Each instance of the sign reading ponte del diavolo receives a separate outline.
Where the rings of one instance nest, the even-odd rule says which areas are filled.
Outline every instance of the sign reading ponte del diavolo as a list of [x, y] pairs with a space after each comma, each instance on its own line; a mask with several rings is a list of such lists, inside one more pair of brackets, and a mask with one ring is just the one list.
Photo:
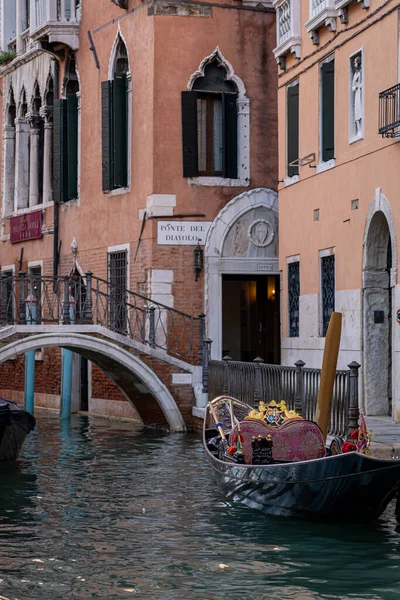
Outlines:
[[206, 221], [160, 221], [158, 223], [158, 228], [157, 243], [160, 245], [198, 245], [196, 244], [204, 245], [207, 233], [212, 222]]

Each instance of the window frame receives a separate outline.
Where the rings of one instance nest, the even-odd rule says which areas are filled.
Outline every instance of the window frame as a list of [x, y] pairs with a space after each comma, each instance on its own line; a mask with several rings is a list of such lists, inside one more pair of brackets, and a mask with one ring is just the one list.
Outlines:
[[[319, 98], [319, 163], [315, 172], [320, 173], [335, 166], [335, 157], [328, 159], [324, 159], [324, 146], [323, 148], [324, 137], [323, 120], [324, 122], [323, 101], [323, 96], [324, 90], [322, 69], [323, 71], [323, 65], [331, 62], [335, 62], [335, 54], [333, 53], [324, 60], [319, 63], [319, 85], [320, 89]], [[335, 116], [335, 88], [336, 70], [334, 66], [334, 80], [333, 103], [333, 113]], [[334, 147], [333, 154], [335, 154], [335, 148], [336, 144], [335, 135], [335, 120], [333, 126], [334, 132], [333, 139]]]
[[[223, 94], [218, 92], [204, 92], [198, 91], [196, 100], [206, 100], [206, 170], [202, 172], [199, 168], [200, 155], [198, 150], [197, 163], [198, 177], [210, 176], [215, 177], [223, 177], [223, 171], [217, 171], [213, 169], [215, 156], [214, 155], [214, 132], [213, 128], [214, 106], [213, 100], [219, 97], [223, 107]], [[222, 107], [222, 136], [224, 136], [225, 129], [224, 118], [224, 112]], [[199, 124], [197, 120], [197, 138], [199, 141]], [[223, 163], [225, 153], [223, 148], [223, 154], [222, 161]]]
[[333, 247], [319, 251], [319, 278], [320, 282], [319, 307], [319, 337], [325, 338], [328, 326], [324, 329], [324, 300], [323, 277], [323, 259], [330, 257], [334, 257], [333, 291], [333, 297], [334, 301], [333, 308], [331, 312], [335, 312], [336, 302], [336, 249]]
[[[299, 91], [300, 93], [299, 79], [296, 80], [288, 84], [286, 88], [286, 176], [288, 181], [285, 183], [297, 181], [299, 177], [299, 166], [295, 167], [289, 167], [289, 147], [289, 91], [291, 88], [298, 87], [297, 114], [297, 160], [299, 159], [300, 151], [300, 98]], [[290, 173], [289, 169], [297, 169], [297, 172]]]
[[[287, 265], [287, 312], [288, 318], [287, 337], [292, 338], [300, 338], [300, 298], [301, 294], [300, 263], [300, 255], [295, 255], [297, 256], [287, 257], [286, 261]], [[294, 264], [298, 264], [298, 301], [297, 299], [298, 307], [298, 328], [297, 335], [292, 334], [291, 326], [290, 297], [290, 285], [289, 287], [290, 279], [289, 275], [290, 267]]]

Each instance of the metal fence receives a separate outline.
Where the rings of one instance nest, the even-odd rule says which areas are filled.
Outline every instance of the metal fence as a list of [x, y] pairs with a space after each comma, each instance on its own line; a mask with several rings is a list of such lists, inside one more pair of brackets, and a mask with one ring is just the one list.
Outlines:
[[[234, 396], [253, 407], [257, 406], [260, 399], [266, 401], [279, 400], [285, 400], [289, 409], [294, 409], [307, 419], [315, 420], [318, 394], [320, 382], [321, 370], [305, 367], [305, 363], [299, 359], [294, 366], [286, 366], [265, 364], [259, 359], [251, 363], [234, 361], [227, 357], [221, 361], [207, 359], [209, 348], [209, 343], [205, 351], [205, 367], [203, 371], [203, 391], [208, 392], [210, 399], [222, 394]], [[354, 362], [349, 365], [349, 370], [340, 370], [336, 371], [329, 429], [329, 434], [336, 436], [347, 436], [357, 427], [358, 419], [358, 372], [360, 365]]]
[[194, 317], [172, 308], [132, 291], [118, 288], [110, 282], [94, 276], [90, 271], [83, 277], [75, 275], [63, 277], [51, 277], [21, 272], [16, 276], [10, 275], [0, 276], [0, 327], [16, 324], [22, 325], [31, 324], [92, 324], [101, 325], [119, 334], [136, 340], [153, 348], [161, 349], [192, 364], [202, 364], [204, 329], [204, 315]]

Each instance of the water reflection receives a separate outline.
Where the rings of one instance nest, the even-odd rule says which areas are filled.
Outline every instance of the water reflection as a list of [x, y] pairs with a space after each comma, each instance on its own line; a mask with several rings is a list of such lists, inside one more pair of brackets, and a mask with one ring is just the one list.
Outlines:
[[15, 465], [2, 466], [2, 491], [0, 499], [0, 598], [40, 600], [103, 598], [200, 599], [309, 600], [330, 599], [391, 600], [400, 598], [399, 549], [400, 538], [391, 507], [378, 524], [342, 527], [267, 517], [248, 508], [226, 502], [219, 492], [203, 459], [200, 440], [195, 436], [171, 436], [139, 430], [130, 424], [80, 417], [60, 423], [54, 414], [38, 413], [38, 431], [28, 438], [20, 460]]

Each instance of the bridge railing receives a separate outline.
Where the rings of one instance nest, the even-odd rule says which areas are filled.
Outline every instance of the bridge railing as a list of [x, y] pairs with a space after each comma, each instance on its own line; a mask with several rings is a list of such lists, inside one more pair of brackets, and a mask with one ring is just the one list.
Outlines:
[[101, 325], [112, 331], [140, 342], [154, 348], [159, 348], [174, 356], [193, 364], [202, 362], [204, 331], [204, 315], [194, 317], [105, 280], [93, 276], [92, 272], [87, 272], [85, 276], [49, 277], [33, 274], [26, 275], [22, 270], [17, 276], [8, 275], [0, 277], [0, 327], [16, 324], [94, 324]]
[[[203, 391], [208, 393], [210, 398], [225, 394], [236, 397], [253, 407], [257, 407], [259, 401], [285, 400], [289, 409], [294, 409], [306, 419], [315, 420], [321, 373], [320, 369], [307, 368], [302, 360], [296, 362], [294, 366], [288, 366], [264, 364], [260, 358], [250, 363], [246, 362], [233, 361], [230, 357], [226, 357], [222, 360], [211, 360], [209, 356], [210, 342], [206, 339], [205, 352], [209, 355], [204, 357], [203, 380]], [[336, 436], [348, 436], [357, 428], [359, 415], [358, 402], [358, 372], [360, 365], [355, 362], [348, 364], [349, 370], [336, 370], [329, 428], [329, 434]]]

